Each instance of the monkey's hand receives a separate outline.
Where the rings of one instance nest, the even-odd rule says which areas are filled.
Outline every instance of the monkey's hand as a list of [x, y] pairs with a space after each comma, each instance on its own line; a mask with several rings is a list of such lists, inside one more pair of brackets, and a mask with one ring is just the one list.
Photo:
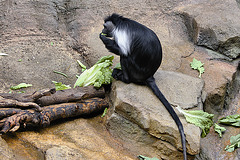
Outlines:
[[101, 35], [106, 36], [108, 35], [102, 32]]
[[123, 76], [123, 74], [122, 70], [114, 68], [112, 73], [112, 77], [117, 80], [121, 80], [120, 79], [119, 77]]
[[99, 38], [103, 41], [107, 39], [109, 39], [105, 36], [107, 35], [101, 32], [99, 35]]
[[99, 37], [105, 45], [107, 45], [106, 47], [109, 48], [107, 46], [109, 46], [110, 44], [110, 46], [114, 44], [114, 41], [110, 39], [105, 36], [107, 34], [101, 33], [100, 32]]
[[111, 52], [117, 55], [120, 55], [120, 49], [116, 42], [113, 40], [108, 38], [101, 33], [100, 33], [99, 37], [105, 45], [106, 48]]

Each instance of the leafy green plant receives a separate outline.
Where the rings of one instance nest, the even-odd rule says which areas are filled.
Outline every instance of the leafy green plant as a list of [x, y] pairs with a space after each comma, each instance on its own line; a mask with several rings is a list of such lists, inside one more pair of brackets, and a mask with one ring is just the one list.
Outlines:
[[219, 123], [227, 125], [235, 126], [236, 127], [240, 127], [240, 115], [238, 114], [234, 115], [231, 115], [224, 117], [219, 120]]
[[236, 148], [240, 148], [240, 134], [239, 134], [235, 136], [231, 136], [230, 138], [230, 142], [231, 144], [226, 146], [225, 150], [229, 152], [233, 152], [235, 149]]
[[78, 78], [74, 85], [74, 89], [77, 86], [83, 87], [85, 86], [94, 85], [94, 87], [98, 88], [102, 86], [102, 84], [109, 84], [112, 82], [112, 78], [111, 73], [112, 75], [112, 69], [109, 67], [111, 67], [113, 62], [112, 61], [114, 58], [114, 56], [110, 55], [108, 56], [104, 56], [94, 65], [89, 69], [86, 69]]
[[62, 90], [69, 89], [72, 88], [68, 85], [62, 84], [62, 82], [51, 81], [55, 84], [56, 91], [57, 90]]
[[219, 137], [222, 137], [222, 132], [226, 131], [226, 129], [225, 128], [220, 126], [216, 123], [215, 122], [214, 127], [215, 133], [216, 131], [219, 135]]
[[10, 89], [13, 90], [17, 90], [22, 88], [26, 88], [32, 86], [32, 84], [21, 83], [15, 86], [11, 86]]
[[203, 66], [204, 64], [205, 63], [201, 63], [203, 62], [196, 60], [194, 57], [192, 62], [190, 62], [191, 68], [192, 68], [199, 71], [199, 76], [201, 79], [201, 76], [204, 72], [205, 70]]
[[212, 121], [214, 114], [210, 114], [201, 110], [194, 110], [190, 111], [184, 110], [180, 107], [178, 106], [177, 108], [179, 112], [183, 114], [185, 117], [187, 122], [191, 123], [201, 128], [202, 130], [201, 138], [202, 136], [202, 138], [206, 136], [209, 132], [210, 128], [213, 124], [213, 121]]

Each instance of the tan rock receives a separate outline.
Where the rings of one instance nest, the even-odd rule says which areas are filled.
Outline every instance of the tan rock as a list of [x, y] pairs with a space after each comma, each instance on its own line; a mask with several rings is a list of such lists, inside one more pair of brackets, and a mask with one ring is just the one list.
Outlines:
[[[132, 123], [134, 123], [154, 137], [168, 142], [174, 146], [179, 150], [182, 146], [178, 129], [173, 120], [165, 108], [152, 92], [149, 88], [133, 84], [125, 84], [121, 82], [117, 81], [113, 83], [113, 89], [112, 100], [115, 107], [116, 114], [119, 114]], [[203, 82], [201, 79], [195, 78], [189, 76], [174, 72], [166, 71], [158, 71], [155, 75], [156, 82], [160, 89], [172, 105], [180, 105], [183, 108], [192, 108], [196, 107], [201, 110], [202, 104], [202, 94]], [[194, 155], [199, 153], [200, 137], [200, 132], [199, 128], [191, 124], [187, 123], [182, 115], [179, 115], [181, 121], [182, 121], [187, 139], [187, 143], [188, 153]], [[167, 149], [171, 149], [171, 147]]]

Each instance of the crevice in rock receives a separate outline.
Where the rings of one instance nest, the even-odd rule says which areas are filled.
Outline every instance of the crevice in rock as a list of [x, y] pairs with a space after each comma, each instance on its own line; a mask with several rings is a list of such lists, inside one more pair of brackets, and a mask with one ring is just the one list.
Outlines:
[[57, 1], [53, 1], [54, 7], [56, 10], [56, 17], [58, 22], [61, 27], [62, 25], [63, 30], [61, 33], [63, 38], [64, 37], [67, 41], [67, 47], [68, 47], [74, 50], [80, 54], [81, 54], [81, 58], [89, 65], [90, 64], [88, 56], [89, 47], [85, 44], [81, 43], [79, 38], [82, 37], [81, 32], [79, 32], [82, 25], [76, 20], [77, 10], [86, 8], [85, 4], [81, 2], [76, 2], [73, 0], [66, 0], [60, 1], [60, 2], [56, 0]]
[[224, 104], [224, 109], [228, 110], [229, 108], [229, 106], [234, 99], [240, 92], [240, 61], [239, 61], [236, 71], [233, 75], [232, 81], [227, 85], [226, 94]]
[[231, 61], [240, 57], [240, 36], [230, 37], [225, 41], [220, 41], [217, 37], [216, 33], [215, 32], [212, 28], [204, 28], [200, 26], [194, 17], [185, 12], [182, 13], [179, 13], [180, 18], [182, 18], [183, 22], [185, 25], [187, 29], [187, 33], [189, 37], [189, 40], [195, 44], [195, 45], [203, 47], [219, 53], [227, 57], [227, 58], [224, 59]]

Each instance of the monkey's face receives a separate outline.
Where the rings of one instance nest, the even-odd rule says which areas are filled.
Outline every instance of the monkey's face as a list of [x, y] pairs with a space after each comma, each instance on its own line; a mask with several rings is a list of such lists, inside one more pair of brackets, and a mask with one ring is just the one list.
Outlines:
[[104, 26], [104, 30], [103, 28], [102, 33], [106, 35], [106, 37], [113, 37], [113, 33], [115, 28], [115, 25], [111, 22], [113, 21], [108, 21], [106, 22], [105, 22], [103, 26]]

